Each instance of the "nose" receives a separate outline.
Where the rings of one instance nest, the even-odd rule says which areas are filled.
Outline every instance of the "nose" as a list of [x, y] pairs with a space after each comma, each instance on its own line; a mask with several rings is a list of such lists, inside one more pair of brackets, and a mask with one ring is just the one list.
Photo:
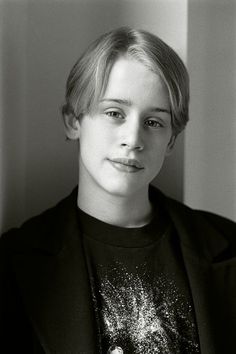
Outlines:
[[140, 123], [138, 119], [134, 117], [134, 119], [131, 118], [127, 120], [127, 122], [123, 125], [122, 129], [121, 140], [121, 146], [127, 149], [131, 150], [135, 150], [142, 151], [144, 148], [144, 143], [142, 133], [142, 128]]

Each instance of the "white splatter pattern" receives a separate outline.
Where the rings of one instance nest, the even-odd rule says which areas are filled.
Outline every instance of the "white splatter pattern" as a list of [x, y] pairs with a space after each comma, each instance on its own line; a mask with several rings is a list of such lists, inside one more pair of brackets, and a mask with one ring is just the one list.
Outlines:
[[192, 309], [184, 297], [180, 295], [173, 281], [158, 276], [152, 284], [148, 281], [144, 282], [145, 276], [140, 277], [138, 273], [134, 274], [129, 274], [124, 268], [120, 276], [121, 267], [117, 267], [110, 272], [110, 276], [103, 276], [100, 290], [101, 300], [100, 309], [103, 325], [103, 332], [110, 345], [117, 345], [123, 348], [125, 354], [129, 353], [142, 354], [184, 354], [182, 353], [195, 354], [200, 353], [198, 344], [196, 338], [196, 331], [191, 313]]

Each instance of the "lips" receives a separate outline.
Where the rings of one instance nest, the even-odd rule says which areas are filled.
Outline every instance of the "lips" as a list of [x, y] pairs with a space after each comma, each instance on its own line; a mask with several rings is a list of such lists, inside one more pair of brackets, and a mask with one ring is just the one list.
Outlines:
[[137, 172], [145, 168], [140, 164], [140, 162], [139, 161], [135, 159], [123, 158], [111, 158], [113, 159], [109, 159], [109, 160], [113, 166], [114, 167], [120, 171], [127, 172]]

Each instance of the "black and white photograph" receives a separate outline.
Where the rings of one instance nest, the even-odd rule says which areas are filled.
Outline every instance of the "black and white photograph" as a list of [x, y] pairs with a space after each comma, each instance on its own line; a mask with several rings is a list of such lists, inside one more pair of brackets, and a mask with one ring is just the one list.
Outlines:
[[0, 354], [236, 354], [236, 313], [236, 0], [0, 0]]

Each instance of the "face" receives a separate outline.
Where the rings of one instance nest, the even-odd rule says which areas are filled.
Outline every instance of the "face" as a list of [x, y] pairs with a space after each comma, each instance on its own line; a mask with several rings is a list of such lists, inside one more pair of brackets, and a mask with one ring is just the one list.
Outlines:
[[79, 127], [80, 151], [79, 155], [80, 173], [80, 187], [89, 190], [98, 190], [116, 196], [130, 196], [136, 193], [147, 193], [149, 184], [160, 171], [166, 154], [170, 151], [172, 132], [169, 100], [167, 90], [159, 76], [134, 59], [124, 57], [116, 61], [111, 71], [105, 93], [91, 113], [82, 117], [78, 123]]

